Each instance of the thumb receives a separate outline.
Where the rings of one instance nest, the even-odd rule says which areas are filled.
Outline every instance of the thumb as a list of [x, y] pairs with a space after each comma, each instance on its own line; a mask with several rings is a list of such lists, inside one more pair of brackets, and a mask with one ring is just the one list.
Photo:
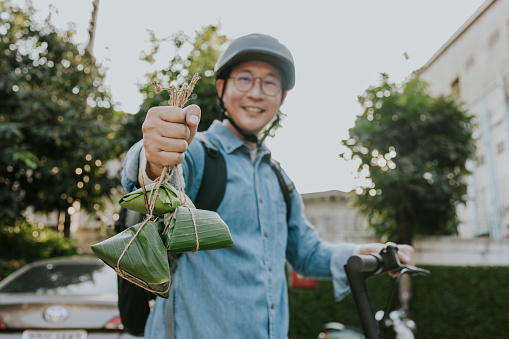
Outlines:
[[188, 144], [190, 144], [194, 137], [196, 133], [201, 117], [201, 111], [200, 107], [194, 104], [186, 107], [184, 110], [186, 113], [186, 122], [188, 126], [190, 132], [189, 136], [187, 140]]

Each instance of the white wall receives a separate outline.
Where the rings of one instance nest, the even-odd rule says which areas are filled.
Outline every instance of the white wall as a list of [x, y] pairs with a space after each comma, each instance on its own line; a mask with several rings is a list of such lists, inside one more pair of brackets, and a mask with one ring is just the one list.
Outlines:
[[509, 240], [499, 241], [487, 238], [463, 239], [455, 237], [423, 237], [416, 239], [414, 243], [416, 264], [421, 265], [443, 265], [448, 266], [452, 265], [467, 266], [509, 266]]

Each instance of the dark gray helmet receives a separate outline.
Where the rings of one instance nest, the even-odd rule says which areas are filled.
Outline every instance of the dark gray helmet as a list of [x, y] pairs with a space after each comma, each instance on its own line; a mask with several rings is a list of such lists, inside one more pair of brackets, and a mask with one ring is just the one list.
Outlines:
[[294, 61], [291, 53], [287, 47], [282, 44], [276, 39], [268, 35], [262, 34], [252, 34], [240, 37], [234, 40], [220, 56], [215, 66], [215, 71], [216, 79], [225, 79], [236, 65], [242, 62], [256, 60], [267, 62], [277, 68], [280, 72], [283, 78], [283, 85], [284, 89], [288, 90], [293, 88], [295, 84], [295, 72]]

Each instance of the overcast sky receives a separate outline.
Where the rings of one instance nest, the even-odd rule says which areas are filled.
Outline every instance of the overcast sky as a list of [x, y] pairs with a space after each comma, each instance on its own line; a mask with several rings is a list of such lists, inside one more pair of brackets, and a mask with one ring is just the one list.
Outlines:
[[[336, 190], [348, 191], [358, 184], [354, 179], [355, 164], [346, 163], [339, 158], [341, 140], [348, 138], [348, 129], [353, 126], [356, 115], [362, 111], [356, 99], [371, 85], [376, 85], [382, 72], [388, 73], [393, 81], [400, 83], [413, 71], [422, 66], [475, 11], [482, 4], [483, 0], [395, 0], [391, 1], [375, 0], [342, 1], [320, 0], [311, 1], [277, 0], [242, 1], [238, 0], [198, 0], [176, 1], [151, 0], [137, 1], [100, 0], [94, 53], [97, 59], [108, 69], [106, 80], [118, 109], [133, 113], [137, 111], [142, 99], [137, 86], [145, 81], [144, 74], [157, 68], [165, 67], [172, 58], [172, 50], [168, 49], [166, 57], [153, 66], [139, 60], [140, 52], [149, 46], [147, 29], [152, 29], [160, 38], [181, 31], [192, 37], [204, 26], [221, 23], [221, 33], [233, 38], [255, 32], [270, 34], [278, 39], [292, 51], [296, 65], [296, 86], [288, 96], [281, 110], [288, 115], [276, 137], [267, 141], [275, 157], [294, 181], [300, 193]], [[35, 0], [34, 5], [42, 18], [46, 16], [51, 4], [59, 12], [52, 15], [52, 21], [57, 27], [66, 29], [71, 22], [77, 31], [75, 43], [86, 45], [88, 38], [87, 32], [92, 8], [92, 0]]]

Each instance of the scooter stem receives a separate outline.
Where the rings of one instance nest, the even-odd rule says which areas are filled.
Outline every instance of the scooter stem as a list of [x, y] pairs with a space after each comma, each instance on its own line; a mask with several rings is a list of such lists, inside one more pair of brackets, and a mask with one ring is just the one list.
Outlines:
[[357, 310], [366, 339], [381, 339], [381, 334], [374, 316], [374, 314], [370, 300], [366, 285], [366, 281], [369, 277], [373, 276], [373, 272], [378, 270], [382, 259], [381, 259], [380, 255], [373, 254], [375, 255], [351, 256], [348, 260], [345, 269]]

